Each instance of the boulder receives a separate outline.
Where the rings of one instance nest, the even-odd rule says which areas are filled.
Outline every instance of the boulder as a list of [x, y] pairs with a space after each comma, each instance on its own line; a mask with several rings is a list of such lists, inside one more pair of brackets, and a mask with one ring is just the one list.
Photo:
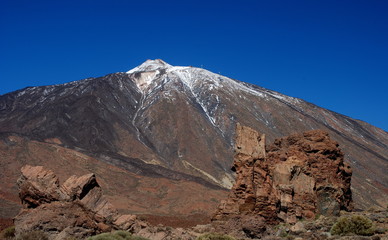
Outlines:
[[59, 189], [59, 180], [57, 176], [50, 170], [46, 170], [41, 166], [31, 166], [27, 165], [21, 168], [21, 177], [18, 179], [17, 184], [19, 188], [19, 196], [24, 208], [34, 208], [40, 206], [41, 204], [48, 203], [59, 200], [61, 197], [61, 193]]
[[59, 240], [74, 237], [80, 239], [103, 232], [108, 232], [114, 229], [121, 229], [130, 230], [134, 232], [148, 226], [147, 223], [137, 220], [136, 216], [132, 215], [128, 215], [120, 216], [115, 208], [110, 204], [102, 193], [102, 190], [98, 183], [95, 175], [91, 173], [80, 177], [72, 176], [61, 185], [56, 175], [51, 171], [46, 169], [41, 166], [32, 166], [26, 165], [21, 170], [22, 174], [18, 181], [20, 196], [24, 207], [14, 219], [15, 229], [17, 235], [26, 232], [37, 230], [43, 231], [48, 235], [49, 239]]
[[300, 221], [297, 222], [297, 223], [290, 228], [290, 230], [292, 233], [297, 235], [303, 233], [307, 231], [305, 228], [304, 224]]
[[36, 230], [44, 231], [49, 238], [50, 239], [60, 239], [57, 235], [63, 236], [63, 240], [71, 236], [81, 240], [84, 236], [89, 236], [99, 232], [98, 223], [91, 212], [87, 211], [80, 205], [69, 202], [56, 201], [48, 204], [43, 204], [35, 208], [24, 209], [15, 217], [14, 221], [16, 233], [18, 235], [24, 232], [28, 232]]

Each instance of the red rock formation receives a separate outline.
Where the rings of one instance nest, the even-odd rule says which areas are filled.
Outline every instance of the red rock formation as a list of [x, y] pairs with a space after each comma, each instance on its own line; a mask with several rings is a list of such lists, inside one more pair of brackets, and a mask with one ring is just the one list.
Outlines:
[[17, 182], [19, 189], [19, 196], [21, 200], [24, 207], [29, 208], [33, 208], [38, 206], [44, 203], [55, 201], [60, 199], [59, 182], [58, 178], [52, 171], [44, 169], [42, 166], [32, 167], [27, 165], [21, 169], [22, 175]]
[[51, 239], [65, 239], [70, 236], [72, 237], [81, 238], [102, 232], [118, 229], [136, 231], [148, 225], [140, 221], [133, 215], [118, 215], [117, 211], [105, 198], [94, 174], [87, 174], [80, 177], [72, 176], [60, 187], [58, 177], [51, 171], [45, 169], [41, 166], [34, 167], [27, 165], [22, 168], [22, 175], [19, 179], [18, 184], [20, 192], [20, 197], [24, 207], [14, 219], [16, 234], [37, 230], [41, 230], [47, 233]]
[[250, 216], [254, 215], [258, 218], [263, 218], [268, 223], [275, 223], [279, 221], [294, 223], [299, 218], [313, 218], [316, 214], [329, 215], [338, 214], [340, 210], [350, 210], [352, 206], [350, 183], [352, 172], [350, 168], [343, 160], [343, 155], [336, 142], [330, 139], [327, 133], [319, 130], [315, 130], [278, 139], [266, 150], [265, 145], [265, 137], [252, 129], [238, 124], [236, 131], [235, 159], [233, 168], [237, 174], [236, 182], [227, 200], [222, 202], [213, 220], [224, 220], [236, 217]]

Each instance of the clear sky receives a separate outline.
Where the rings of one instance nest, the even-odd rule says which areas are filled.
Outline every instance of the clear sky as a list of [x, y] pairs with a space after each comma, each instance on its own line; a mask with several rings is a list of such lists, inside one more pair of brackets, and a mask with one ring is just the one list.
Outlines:
[[296, 0], [208, 1], [100, 0], [0, 0], [0, 95], [24, 87], [56, 84], [128, 70], [149, 59], [159, 58], [173, 65], [202, 67], [214, 72], [243, 81], [252, 83], [294, 97], [298, 97], [315, 104], [388, 130], [388, 1], [384, 0]]

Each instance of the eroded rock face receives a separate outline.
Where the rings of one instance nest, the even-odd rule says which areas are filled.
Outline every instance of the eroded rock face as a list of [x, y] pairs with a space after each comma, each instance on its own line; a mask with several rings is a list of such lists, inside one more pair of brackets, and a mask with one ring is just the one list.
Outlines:
[[80, 177], [72, 176], [61, 185], [57, 177], [52, 171], [45, 169], [41, 166], [32, 166], [26, 165], [21, 170], [22, 174], [18, 181], [20, 193], [19, 195], [23, 204], [23, 208], [14, 220], [16, 230], [16, 234], [37, 230], [41, 230], [48, 234], [50, 239], [66, 239], [70, 237], [82, 238], [103, 232], [119, 229], [133, 231], [139, 231], [148, 224], [140, 221], [133, 215], [118, 215], [117, 211], [105, 198], [94, 174], [87, 174]]
[[249, 216], [254, 215], [258, 218], [262, 218], [268, 223], [275, 223], [280, 221], [295, 223], [297, 219], [314, 217], [318, 214], [325, 215], [337, 215], [340, 210], [352, 210], [352, 199], [350, 185], [352, 172], [349, 166], [343, 162], [343, 154], [335, 141], [331, 140], [325, 131], [315, 130], [278, 139], [266, 149], [265, 144], [265, 137], [252, 129], [238, 124], [236, 130], [235, 160], [233, 168], [237, 174], [236, 182], [227, 200], [223, 201], [214, 217], [214, 220], [223, 220], [230, 219], [236, 216]]
[[28, 165], [21, 168], [21, 176], [17, 182], [19, 189], [19, 196], [25, 208], [32, 208], [37, 207], [41, 204], [59, 200], [61, 198], [61, 194], [59, 188], [59, 179], [52, 171], [44, 169], [42, 166], [32, 167]]

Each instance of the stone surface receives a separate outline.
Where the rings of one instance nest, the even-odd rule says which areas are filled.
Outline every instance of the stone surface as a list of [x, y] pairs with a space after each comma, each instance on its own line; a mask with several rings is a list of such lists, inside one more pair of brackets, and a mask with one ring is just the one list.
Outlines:
[[131, 229], [131, 228], [135, 223], [137, 219], [138, 218], [134, 215], [122, 215], [116, 219], [114, 223], [115, 225], [119, 227], [119, 229]]
[[48, 235], [50, 239], [57, 239], [57, 235], [61, 234], [64, 238], [72, 236], [79, 238], [92, 235], [99, 232], [98, 223], [91, 212], [87, 211], [80, 205], [69, 202], [56, 201], [49, 203], [43, 204], [35, 208], [24, 209], [15, 217], [14, 222], [16, 228], [16, 234], [37, 230], [43, 231]]
[[223, 201], [213, 219], [218, 220], [224, 220], [239, 216], [254, 216], [263, 217], [267, 223], [276, 223], [280, 221], [294, 224], [298, 219], [307, 218], [312, 219], [316, 214], [327, 215], [338, 215], [340, 210], [352, 210], [352, 199], [350, 184], [352, 172], [350, 168], [343, 160], [343, 154], [335, 141], [331, 140], [326, 132], [318, 130], [310, 131], [278, 139], [266, 149], [263, 136], [251, 128], [237, 125], [236, 134], [235, 158], [233, 168], [237, 172], [236, 182], [227, 200]]
[[306, 232], [306, 230], [303, 223], [300, 221], [297, 222], [297, 223], [290, 228], [290, 231], [295, 234], [300, 234], [304, 232]]
[[33, 166], [25, 165], [21, 170], [21, 176], [17, 182], [19, 189], [19, 196], [22, 202], [23, 206], [29, 208], [36, 207], [44, 203], [55, 201], [60, 199], [61, 195], [59, 188], [59, 179], [52, 171], [44, 169], [42, 166], [31, 167]]
[[68, 179], [60, 187], [58, 178], [52, 171], [45, 169], [41, 166], [31, 166], [27, 165], [22, 168], [22, 174], [18, 181], [18, 185], [20, 189], [20, 196], [24, 207], [14, 219], [16, 234], [37, 230], [44, 231], [50, 239], [66, 239], [69, 237], [82, 238], [115, 229], [129, 230], [133, 232], [137, 232], [149, 225], [147, 223], [137, 220], [136, 216], [132, 215], [118, 215], [117, 210], [108, 202], [103, 194], [94, 174], [87, 174], [80, 177], [72, 176]]
[[79, 177], [77, 177], [74, 175], [69, 178], [63, 183], [61, 187], [61, 191], [65, 193], [69, 198], [70, 200], [81, 199], [85, 196], [89, 189], [87, 188], [90, 188], [99, 187], [98, 183], [97, 183], [95, 175], [92, 173]]

